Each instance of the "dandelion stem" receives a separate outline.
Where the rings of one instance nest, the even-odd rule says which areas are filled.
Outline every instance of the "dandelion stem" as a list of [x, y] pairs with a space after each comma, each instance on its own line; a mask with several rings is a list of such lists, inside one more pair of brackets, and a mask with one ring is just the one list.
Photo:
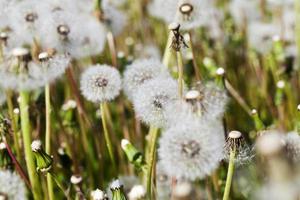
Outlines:
[[31, 149], [31, 141], [32, 143], [31, 136], [29, 113], [28, 111], [29, 107], [28, 103], [29, 101], [29, 96], [28, 92], [24, 91], [20, 91], [20, 104], [21, 122], [21, 126], [24, 144], [25, 154], [25, 158], [30, 181], [31, 183], [34, 199], [38, 200], [42, 199], [40, 185], [38, 175], [35, 170], [34, 156]]
[[158, 136], [158, 129], [154, 127], [151, 127], [150, 134], [150, 146], [148, 160], [147, 177], [147, 192], [149, 196], [150, 200], [152, 196], [152, 192], [153, 172], [153, 167], [155, 163], [156, 151], [156, 147]]
[[189, 45], [191, 49], [192, 55], [192, 61], [195, 74], [196, 80], [199, 81], [201, 80], [201, 76], [200, 71], [197, 64], [195, 54], [196, 54], [192, 38], [192, 33], [190, 30], [189, 35], [190, 39], [190, 43]]
[[165, 65], [168, 69], [169, 65], [170, 59], [172, 52], [170, 47], [172, 43], [172, 38], [173, 36], [171, 32], [170, 32], [168, 36], [168, 38], [164, 53], [163, 57], [163, 61], [164, 67]]
[[6, 93], [7, 102], [9, 117], [10, 115], [12, 129], [13, 131], [14, 145], [16, 152], [16, 153], [18, 160], [21, 160], [21, 156], [19, 142], [18, 131], [15, 117], [14, 116], [14, 110], [12, 98], [12, 91], [8, 90]]
[[114, 37], [112, 32], [110, 30], [107, 34], [107, 39], [110, 52], [112, 63], [113, 66], [116, 67], [117, 67], [117, 57], [116, 46]]
[[177, 57], [178, 73], [178, 86], [179, 84], [178, 90], [180, 98], [184, 97], [183, 96], [183, 66], [182, 55], [180, 51], [177, 51], [176, 53]]
[[[46, 116], [46, 128], [45, 145], [45, 149], [47, 154], [51, 155], [51, 111], [50, 92], [50, 85], [48, 84], [46, 84], [45, 89], [45, 94]], [[47, 174], [47, 184], [48, 190], [49, 200], [54, 200], [53, 185], [52, 179], [50, 175], [51, 174]]]
[[65, 197], [69, 200], [70, 198], [68, 193], [67, 192], [67, 191], [59, 181], [56, 176], [53, 172], [48, 172], [47, 176], [48, 178], [48, 176], [54, 180], [56, 184], [63, 193], [64, 193]]
[[229, 198], [229, 197], [231, 186], [234, 170], [234, 166], [236, 151], [236, 147], [234, 146], [230, 153], [230, 155], [228, 169], [227, 175], [225, 188], [223, 198], [223, 200], [228, 200]]
[[116, 169], [116, 165], [114, 156], [113, 152], [113, 148], [112, 145], [108, 131], [106, 117], [106, 113], [107, 113], [105, 104], [107, 103], [103, 102], [101, 103], [100, 104], [101, 116], [103, 129], [104, 133], [105, 140], [109, 155], [114, 168], [115, 169]]

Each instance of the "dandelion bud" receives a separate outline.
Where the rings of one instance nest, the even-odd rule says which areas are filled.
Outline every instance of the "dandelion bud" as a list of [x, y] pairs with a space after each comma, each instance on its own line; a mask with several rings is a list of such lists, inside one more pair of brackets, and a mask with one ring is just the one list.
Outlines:
[[128, 194], [129, 200], [141, 200], [145, 198], [146, 196], [146, 192], [145, 188], [141, 185], [135, 185], [135, 187], [134, 185]]
[[107, 194], [106, 194], [102, 191], [99, 189], [97, 189], [91, 192], [91, 196], [92, 200], [108, 200], [108, 198]]
[[118, 179], [116, 180], [115, 180], [111, 183], [110, 188], [112, 192], [112, 200], [127, 200], [127, 199], [124, 193], [123, 184], [121, 184], [121, 183]]
[[128, 140], [124, 139], [122, 139], [121, 144], [121, 146], [130, 162], [134, 164], [137, 168], [140, 168], [143, 164], [143, 158], [142, 153], [137, 150]]
[[40, 140], [36, 140], [32, 142], [31, 147], [32, 150], [36, 158], [37, 170], [39, 172], [47, 172], [51, 169], [53, 160], [53, 157], [47, 154], [42, 147], [42, 144]]

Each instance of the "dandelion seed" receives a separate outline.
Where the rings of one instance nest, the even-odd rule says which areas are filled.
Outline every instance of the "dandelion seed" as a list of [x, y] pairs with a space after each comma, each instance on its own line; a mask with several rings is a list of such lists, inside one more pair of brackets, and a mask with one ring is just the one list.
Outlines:
[[261, 154], [265, 156], [270, 156], [276, 154], [282, 150], [284, 146], [283, 143], [282, 137], [282, 133], [279, 132], [275, 130], [266, 130], [268, 131], [264, 131], [261, 136], [257, 139], [256, 144], [256, 150]]
[[139, 86], [140, 87], [145, 82], [150, 80], [159, 76], [163, 76], [168, 77], [170, 76], [163, 64], [159, 61], [155, 59], [140, 59], [135, 61], [131, 64], [126, 67], [126, 71], [124, 73], [123, 84], [123, 88], [125, 93], [131, 101], [132, 100], [133, 100], [134, 93], [136, 93]]
[[114, 68], [110, 66], [106, 65], [98, 65], [100, 64], [89, 67], [83, 74], [82, 73], [80, 84], [81, 91], [85, 98], [91, 101], [96, 103], [113, 100], [117, 96], [119, 95], [121, 87], [121, 78], [119, 72]]
[[223, 132], [223, 127], [219, 124], [209, 123], [206, 121], [194, 120], [175, 124], [164, 132], [160, 140], [159, 154], [160, 162], [165, 170], [169, 177], [175, 177], [179, 179], [189, 180], [193, 181], [197, 179], [201, 179], [210, 174], [218, 165], [223, 156], [224, 137], [218, 133]]
[[0, 191], [0, 199], [19, 200], [25, 200], [26, 198], [26, 190], [25, 185], [22, 179], [15, 173], [11, 172], [7, 170], [0, 170], [0, 186], [1, 184]]
[[178, 95], [177, 88], [178, 86], [176, 81], [171, 78], [159, 77], [152, 80], [146, 82], [139, 87], [137, 91], [134, 95], [133, 101], [134, 107], [136, 114], [136, 116], [140, 119], [145, 123], [149, 125], [152, 125], [156, 127], [162, 127], [166, 125], [166, 121], [165, 110], [168, 105], [173, 103], [179, 98]]

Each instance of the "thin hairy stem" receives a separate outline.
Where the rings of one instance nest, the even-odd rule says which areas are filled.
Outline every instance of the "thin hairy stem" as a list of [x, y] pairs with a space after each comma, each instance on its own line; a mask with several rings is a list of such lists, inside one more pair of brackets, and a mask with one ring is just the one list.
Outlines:
[[235, 159], [236, 151], [235, 147], [231, 150], [230, 155], [228, 168], [226, 181], [225, 188], [223, 196], [223, 200], [228, 200], [229, 198], [231, 186], [234, 170]]
[[176, 53], [177, 57], [178, 73], [178, 89], [179, 97], [182, 98], [183, 96], [183, 83], [184, 85], [183, 76], [183, 66], [182, 55], [180, 51], [177, 51]]

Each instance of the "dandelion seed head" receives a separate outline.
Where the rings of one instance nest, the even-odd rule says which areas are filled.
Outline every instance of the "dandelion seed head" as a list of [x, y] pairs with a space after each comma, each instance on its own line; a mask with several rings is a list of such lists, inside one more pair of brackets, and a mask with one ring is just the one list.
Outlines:
[[136, 185], [134, 186], [133, 186], [131, 190], [128, 194], [129, 200], [138, 200], [144, 198], [145, 198], [146, 194], [146, 191], [144, 187], [142, 186], [144, 185]]
[[199, 115], [208, 119], [213, 119], [222, 117], [222, 116], [225, 111], [227, 102], [228, 102], [228, 97], [225, 91], [215, 85], [216, 84], [210, 83], [205, 84], [199, 83], [197, 83], [197, 84], [193, 89], [189, 91], [185, 94], [185, 98], [188, 103], [192, 105], [194, 112], [197, 112]]
[[168, 105], [174, 103], [178, 97], [178, 86], [176, 81], [171, 78], [159, 77], [148, 81], [143, 84], [139, 87], [137, 91], [134, 95], [133, 102], [136, 115], [140, 120], [149, 125], [152, 125], [156, 127], [162, 127], [166, 125], [166, 121], [165, 110]]
[[275, 130], [266, 130], [268, 131], [264, 131], [260, 137], [259, 136], [256, 142], [256, 150], [261, 154], [265, 156], [270, 156], [279, 152], [283, 149], [283, 145], [282, 134], [279, 132]]
[[123, 88], [125, 93], [131, 101], [132, 100], [133, 100], [134, 93], [136, 93], [138, 88], [144, 83], [155, 78], [159, 76], [164, 76], [168, 77], [170, 75], [169, 74], [163, 64], [159, 61], [155, 59], [138, 59], [131, 64], [126, 67], [126, 71], [124, 73], [123, 84]]
[[178, 123], [166, 130], [162, 135], [160, 140], [159, 155], [160, 161], [168, 176], [180, 179], [193, 181], [197, 179], [201, 179], [208, 175], [219, 165], [219, 161], [222, 159], [223, 155], [224, 137], [217, 133], [223, 132], [223, 128], [219, 123], [214, 124], [198, 120], [191, 121], [186, 121], [183, 123]]
[[278, 81], [276, 84], [277, 88], [282, 89], [285, 87], [285, 82], [282, 80]]
[[6, 148], [6, 146], [4, 142], [1, 142], [0, 145], [0, 150], [5, 150]]
[[110, 66], [106, 65], [98, 65], [100, 64], [89, 67], [83, 74], [82, 73], [80, 84], [81, 91], [84, 97], [88, 100], [96, 103], [113, 100], [117, 96], [119, 95], [121, 87], [121, 78], [119, 72], [114, 68]]
[[156, 165], [156, 180], [157, 198], [160, 199], [169, 199], [169, 198], [171, 194], [171, 190], [170, 186], [172, 182], [171, 178], [166, 174], [165, 170], [160, 161], [158, 161]]
[[119, 179], [117, 179], [113, 181], [110, 185], [110, 189], [113, 190], [117, 190], [123, 187], [123, 185]]
[[40, 140], [34, 140], [31, 145], [31, 147], [32, 151], [37, 152], [42, 149], [42, 144]]
[[272, 39], [274, 35], [279, 35], [280, 33], [280, 28], [277, 24], [271, 23], [256, 22], [252, 22], [249, 26], [248, 33], [249, 40], [249, 44], [253, 49], [262, 54], [268, 53], [272, 48], [273, 44], [273, 40]]
[[160, 60], [161, 58], [161, 54], [159, 48], [153, 44], [141, 45], [143, 44], [139, 44], [135, 45], [135, 51], [136, 57], [137, 57], [141, 59], [155, 59]]
[[108, 198], [106, 194], [104, 194], [106, 193], [100, 190], [101, 189], [96, 189], [97, 190], [93, 190], [91, 193], [92, 200], [107, 200]]
[[181, 25], [182, 29], [187, 30], [199, 27], [205, 25], [212, 15], [213, 5], [214, 1], [201, 0], [203, 1], [193, 0], [155, 0], [148, 6], [149, 13], [154, 16], [163, 19], [167, 23], [175, 21]]
[[22, 179], [15, 173], [8, 170], [0, 170], [0, 186], [1, 184], [0, 191], [0, 197], [1, 199], [1, 195], [5, 198], [3, 199], [16, 200], [25, 200], [26, 198], [26, 190], [25, 185]]
[[290, 132], [284, 136], [284, 144], [287, 156], [295, 163], [299, 163], [300, 161], [300, 137], [298, 133], [296, 132]]
[[90, 15], [86, 14], [77, 15], [76, 13], [62, 10], [51, 12], [51, 16], [44, 21], [41, 27], [41, 40], [43, 48], [51, 48], [55, 49], [60, 53], [69, 53], [72, 57], [81, 58], [94, 55], [101, 53], [104, 48], [105, 41], [106, 37], [106, 32], [105, 28], [102, 23], [98, 22], [97, 19]]
[[103, 21], [107, 26], [110, 31], [112, 31], [113, 35], [116, 36], [117, 36], [122, 33], [122, 32], [127, 24], [127, 15], [123, 12], [114, 6], [109, 2], [107, 1], [103, 1], [102, 4], [102, 9], [104, 14]]
[[249, 1], [241, 0], [232, 0], [234, 1], [230, 1], [229, 7], [230, 13], [232, 16], [236, 24], [241, 27], [242, 26], [246, 23], [251, 23], [251, 22], [259, 20], [261, 18], [261, 14], [259, 10], [259, 1], [255, 0], [247, 0]]

